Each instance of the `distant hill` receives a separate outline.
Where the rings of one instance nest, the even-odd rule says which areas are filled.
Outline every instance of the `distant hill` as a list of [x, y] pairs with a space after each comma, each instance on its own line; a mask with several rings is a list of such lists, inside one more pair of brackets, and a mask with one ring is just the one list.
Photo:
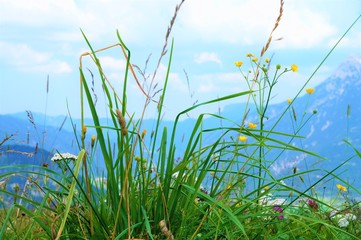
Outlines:
[[[303, 127], [299, 134], [306, 138], [294, 140], [290, 144], [314, 152], [326, 158], [324, 161], [302, 153], [286, 152], [273, 164], [268, 167], [277, 176], [291, 174], [295, 167], [300, 171], [309, 169], [313, 167], [330, 170], [337, 166], [350, 157], [354, 155], [354, 151], [345, 143], [344, 139], [348, 140], [357, 148], [361, 150], [361, 118], [359, 114], [361, 110], [360, 97], [361, 87], [361, 56], [353, 56], [345, 61], [329, 78], [317, 87], [314, 94], [301, 96], [292, 103], [297, 120], [292, 120], [294, 112], [290, 109], [275, 127], [275, 131], [293, 134], [294, 128], [303, 124], [301, 120], [305, 112], [305, 119], [312, 116]], [[56, 149], [60, 151], [67, 151], [76, 153], [78, 149], [69, 119], [62, 126], [65, 116], [51, 117], [34, 112], [36, 130], [25, 113], [11, 115], [0, 115], [0, 138], [6, 134], [17, 133], [15, 143], [34, 147], [37, 143], [47, 151], [52, 152]], [[181, 157], [185, 147], [185, 141], [191, 132], [196, 120], [190, 118], [179, 122], [177, 130], [177, 156]], [[346, 171], [340, 176], [361, 188], [361, 179], [359, 173], [361, 165], [361, 159], [354, 157], [340, 173]], [[266, 129], [271, 128], [288, 106], [287, 102], [270, 105], [267, 116]], [[239, 122], [245, 106], [244, 104], [233, 104], [225, 107], [220, 114], [225, 117]], [[220, 127], [220, 119], [209, 117], [204, 120], [204, 127]], [[150, 133], [155, 127], [155, 120], [144, 120], [143, 127]], [[254, 106], [250, 105], [250, 111], [247, 120], [257, 122]], [[266, 157], [271, 161], [278, 156], [279, 151], [273, 149]], [[166, 127], [170, 130], [173, 126], [173, 121], [163, 121], [161, 128]], [[209, 135], [204, 139], [204, 143], [213, 143], [217, 136]], [[321, 177], [324, 172], [317, 172], [308, 179], [314, 181]], [[80, 119], [74, 120], [79, 135]], [[94, 134], [94, 130], [89, 128], [87, 136]], [[92, 125], [92, 119], [86, 119], [85, 123]], [[106, 126], [109, 119], [100, 119]], [[45, 131], [45, 142], [42, 136]], [[351, 111], [347, 117], [347, 109]], [[314, 109], [317, 113], [313, 114]], [[45, 122], [46, 126], [41, 125]], [[313, 166], [316, 162], [320, 163]]]

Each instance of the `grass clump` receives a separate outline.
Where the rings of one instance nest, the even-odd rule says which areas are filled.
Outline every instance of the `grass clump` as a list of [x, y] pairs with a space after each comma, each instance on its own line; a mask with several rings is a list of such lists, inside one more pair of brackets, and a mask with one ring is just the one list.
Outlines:
[[[283, 12], [283, 1], [280, 1], [280, 11], [274, 27], [259, 56], [250, 53], [235, 63], [243, 79], [248, 85], [249, 90], [195, 104], [177, 115], [171, 128], [163, 126], [162, 119], [173, 55], [174, 41], [168, 42], [173, 24], [183, 2], [177, 6], [166, 34], [166, 40], [148, 89], [144, 89], [138, 79], [131, 61], [131, 53], [117, 31], [118, 43], [99, 50], [94, 49], [84, 33], [84, 38], [91, 51], [81, 55], [80, 61], [81, 107], [81, 127], [80, 136], [74, 125], [74, 131], [79, 147], [79, 153], [71, 159], [60, 152], [57, 156], [60, 171], [51, 170], [46, 166], [39, 166], [31, 171], [18, 169], [17, 174], [26, 173], [38, 178], [27, 177], [23, 190], [2, 186], [1, 192], [15, 198], [12, 205], [2, 212], [0, 238], [15, 239], [39, 239], [43, 238], [66, 239], [328, 239], [358, 239], [361, 231], [359, 202], [349, 198], [350, 189], [361, 193], [335, 174], [349, 159], [331, 171], [320, 169], [307, 169], [302, 172], [295, 168], [289, 176], [276, 177], [269, 169], [285, 152], [295, 152], [309, 155], [322, 160], [320, 155], [292, 145], [293, 140], [303, 140], [300, 131], [316, 112], [303, 114], [300, 121], [296, 121], [297, 116], [292, 104], [304, 89], [310, 96], [316, 89], [306, 88], [313, 75], [308, 80], [274, 123], [268, 122], [268, 111], [274, 87], [283, 75], [299, 71], [295, 63], [284, 68], [267, 58], [266, 54], [272, 40], [272, 34], [280, 23]], [[247, 103], [240, 121], [224, 117], [220, 114], [203, 113], [198, 116], [190, 132], [183, 136], [179, 124], [182, 117], [201, 106], [215, 104], [236, 98], [247, 98]], [[157, 116], [153, 129], [143, 129], [143, 118], [137, 119], [127, 108], [128, 80], [133, 76], [145, 98], [142, 117], [150, 104], [157, 104]], [[120, 48], [126, 61], [122, 92], [117, 92], [108, 79], [97, 56], [101, 51], [108, 51]], [[106, 100], [110, 123], [102, 123], [93, 96], [92, 80], [87, 79], [83, 64], [84, 57], [89, 57], [96, 66]], [[316, 189], [327, 179], [336, 179], [339, 195], [330, 200], [319, 196]], [[159, 66], [164, 57], [168, 57], [167, 71], [161, 88], [157, 90], [154, 81]], [[292, 133], [277, 132], [277, 126], [287, 113], [291, 116]], [[316, 171], [324, 173], [318, 181], [307, 183], [304, 177]], [[104, 161], [105, 169], [100, 174], [91, 166], [96, 159]], [[205, 118], [222, 120], [222, 126], [206, 126]], [[94, 123], [86, 125], [84, 121], [85, 110], [90, 111]], [[184, 136], [184, 151], [179, 152], [176, 139]], [[28, 192], [39, 191], [39, 198], [30, 198]], [[12, 172], [0, 175], [1, 179], [11, 177]], [[360, 153], [350, 144], [357, 156], [361, 157]], [[96, 134], [89, 137], [89, 128]], [[302, 187], [298, 188], [294, 181], [301, 183]], [[208, 141], [210, 135], [215, 136]]]

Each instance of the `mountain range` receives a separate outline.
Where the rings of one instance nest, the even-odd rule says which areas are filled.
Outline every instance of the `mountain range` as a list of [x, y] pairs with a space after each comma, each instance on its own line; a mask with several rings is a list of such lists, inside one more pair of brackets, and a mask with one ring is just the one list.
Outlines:
[[[289, 144], [316, 153], [324, 158], [319, 158], [300, 152], [286, 152], [268, 167], [275, 175], [281, 176], [285, 174], [289, 174], [296, 168], [300, 171], [315, 167], [325, 170], [331, 170], [349, 158], [355, 155], [355, 151], [346, 142], [350, 142], [355, 148], [361, 150], [361, 103], [361, 56], [357, 55], [349, 58], [327, 79], [317, 86], [315, 91], [312, 95], [307, 94], [295, 99], [291, 105], [287, 102], [270, 105], [267, 112], [267, 120], [265, 124], [266, 129], [274, 126], [274, 131], [293, 134], [299, 126], [303, 126], [299, 133], [304, 139], [293, 139]], [[72, 119], [75, 129], [72, 128], [69, 117], [61, 116], [54, 117], [36, 113], [23, 113], [0, 115], [0, 141], [7, 136], [14, 134], [13, 138], [0, 146], [0, 153], [12, 148], [12, 146], [23, 146], [29, 149], [37, 147], [48, 154], [36, 160], [37, 161], [50, 163], [50, 158], [56, 151], [77, 153], [79, 149], [75, 137], [74, 131], [79, 135], [80, 119]], [[336, 174], [355, 186], [355, 188], [361, 189], [361, 180], [359, 172], [361, 165], [361, 159], [355, 156]], [[239, 112], [244, 110], [246, 104], [232, 104], [227, 106], [220, 112], [220, 116], [241, 122]], [[196, 120], [190, 118], [179, 122], [178, 128], [180, 136], [191, 132]], [[218, 118], [209, 117], [204, 120], [204, 125], [208, 127], [219, 127], [220, 122]], [[154, 128], [155, 120], [144, 120], [143, 127], [149, 131]], [[309, 181], [317, 181], [326, 171], [321, 171], [309, 176]], [[250, 110], [247, 121], [257, 122], [255, 110]], [[162, 121], [162, 127], [173, 128], [173, 121]], [[280, 153], [269, 151], [267, 158], [274, 159]], [[205, 141], [212, 142], [217, 136], [209, 136]], [[175, 144], [183, 147], [181, 136]], [[181, 147], [177, 149], [180, 157], [184, 149]], [[86, 119], [85, 123], [92, 125], [92, 119]], [[88, 137], [95, 133], [89, 128]], [[338, 180], [333, 178], [331, 185], [335, 185]], [[100, 120], [105, 124], [110, 120], [107, 119]], [[279, 122], [279, 117], [284, 114]], [[251, 104], [250, 109], [254, 109]], [[0, 165], [4, 165], [3, 161]]]

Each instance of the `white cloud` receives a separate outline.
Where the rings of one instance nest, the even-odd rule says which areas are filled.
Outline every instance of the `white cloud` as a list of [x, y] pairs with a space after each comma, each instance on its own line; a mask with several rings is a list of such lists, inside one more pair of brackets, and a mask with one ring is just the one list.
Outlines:
[[175, 4], [174, 2], [155, 1], [150, 2], [138, 1], [116, 1], [112, 0], [94, 1], [88, 1], [62, 0], [64, 1], [51, 0], [47, 1], [37, 0], [30, 1], [24, 0], [11, 1], [7, 0], [0, 0], [1, 7], [0, 12], [0, 24], [5, 26], [11, 24], [16, 28], [24, 28], [27, 32], [31, 29], [42, 29], [42, 39], [51, 39], [59, 41], [76, 41], [83, 40], [79, 29], [81, 28], [91, 41], [109, 39], [117, 40], [115, 33], [116, 29], [119, 29], [121, 35], [129, 41], [140, 41], [146, 36], [151, 37], [159, 30], [159, 26], [164, 26], [161, 30], [163, 36], [167, 25], [173, 13]]
[[67, 63], [63, 61], [55, 59], [52, 59], [51, 54], [46, 52], [41, 52], [37, 51], [25, 44], [15, 44], [4, 42], [0, 42], [0, 53], [1, 51], [0, 59], [17, 68], [18, 70], [28, 72], [37, 72], [60, 73], [68, 73], [72, 71], [71, 66]]
[[[338, 47], [347, 48], [356, 48], [361, 49], [361, 31], [357, 31], [356, 29], [357, 27], [356, 25], [354, 29], [355, 30], [356, 30], [353, 34], [352, 32], [350, 35], [344, 37], [339, 44]], [[336, 37], [338, 38], [334, 38], [329, 41], [328, 47], [333, 47], [337, 42], [341, 36]], [[360, 29], [360, 27], [357, 28]]]
[[[42, 38], [60, 41], [79, 41], [83, 40], [78, 28], [82, 28], [90, 40], [98, 40], [111, 39], [116, 41], [115, 30], [119, 29], [121, 36], [125, 38], [126, 42], [138, 42], [151, 39], [163, 39], [166, 28], [172, 16], [174, 7], [179, 1], [154, 1], [150, 2], [140, 1], [126, 1], [122, 2], [110, 0], [96, 1], [81, 1], [67, 0], [61, 1], [51, 0], [47, 1], [37, 0], [32, 1], [20, 0], [15, 1], [5, 0], [0, 0], [3, 6], [0, 10], [0, 24], [12, 24], [16, 26], [44, 28]], [[279, 13], [279, 0], [234, 0], [222, 1], [198, 0], [184, 3], [178, 15], [174, 29], [178, 39], [193, 41], [198, 40], [206, 42], [217, 42], [260, 46], [265, 43]], [[292, 47], [299, 48], [309, 48], [329, 42], [337, 31], [336, 27], [331, 22], [332, 18], [327, 11], [320, 12], [324, 5], [309, 0], [301, 1], [290, 0], [285, 3], [283, 16], [280, 24], [274, 35], [278, 37], [284, 37], [283, 41], [277, 42], [276, 46], [280, 48]], [[327, 8], [337, 7], [340, 1], [336, 1]]]
[[216, 88], [215, 87], [213, 83], [211, 81], [210, 83], [206, 83], [200, 84], [199, 88], [199, 92], [202, 93], [209, 93], [214, 92]]
[[314, 12], [309, 9], [303, 8], [298, 8], [298, 6], [291, 5], [285, 12], [281, 23], [276, 31], [275, 36], [283, 37], [282, 41], [278, 41], [274, 43], [275, 47], [284, 48], [295, 48], [299, 49], [306, 48], [310, 48], [324, 45], [328, 40], [331, 37], [337, 32], [335, 26], [331, 25], [332, 24], [327, 21], [327, 17], [317, 12]]
[[48, 73], [63, 74], [72, 72], [72, 70], [71, 66], [67, 63], [62, 61], [57, 60], [53, 60], [51, 61], [46, 63], [46, 62], [38, 64], [39, 65], [30, 65], [21, 67], [20, 70], [27, 72], [31, 72]]
[[227, 1], [212, 1], [201, 0], [197, 1], [194, 1], [185, 6], [179, 20], [183, 24], [187, 26], [185, 27], [193, 33], [186, 36], [195, 36], [207, 42], [220, 42], [235, 43], [240, 42], [248, 44], [252, 44], [252, 35], [262, 36], [267, 28], [267, 24], [262, 24], [266, 21], [269, 21], [277, 10], [277, 6], [270, 1], [262, 1], [263, 5], [262, 8], [259, 7], [260, 1], [237, 1], [233, 0]]
[[218, 55], [216, 53], [212, 52], [203, 52], [195, 55], [195, 57], [194, 61], [199, 64], [201, 64], [207, 62], [212, 62], [216, 63], [220, 65], [222, 64], [222, 62]]
[[117, 59], [109, 56], [105, 56], [103, 57], [99, 57], [99, 60], [101, 64], [104, 69], [120, 70], [124, 70], [125, 69], [126, 61], [122, 59]]
[[193, 85], [195, 84], [197, 85], [196, 96], [201, 101], [209, 100], [210, 96], [223, 96], [236, 93], [237, 92], [244, 91], [248, 89], [246, 84], [239, 73], [224, 72], [226, 73], [204, 74], [194, 77], [194, 81]]
[[[180, 20], [187, 30], [193, 33], [186, 36], [190, 38], [199, 38], [203, 41], [208, 42], [213, 42], [236, 43], [242, 45], [260, 45], [265, 43], [273, 27], [279, 12], [279, 0], [252, 0], [238, 1], [234, 0], [224, 1], [215, 1], [199, 0], [187, 5], [180, 16]], [[296, 1], [286, 1], [282, 18], [277, 30], [274, 34], [274, 39], [284, 37], [284, 41], [279, 41], [276, 47], [283, 48], [309, 48], [322, 45], [331, 36], [336, 33], [336, 28], [332, 25], [330, 20], [326, 14], [319, 13], [319, 6], [313, 7], [312, 1], [308, 4], [305, 2], [299, 3]]]

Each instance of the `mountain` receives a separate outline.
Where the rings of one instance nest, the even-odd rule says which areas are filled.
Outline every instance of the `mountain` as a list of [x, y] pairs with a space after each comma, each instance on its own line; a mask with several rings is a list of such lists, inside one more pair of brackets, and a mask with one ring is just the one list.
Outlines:
[[[280, 151], [276, 149], [267, 152], [266, 158], [270, 161], [277, 160], [268, 167], [278, 177], [291, 174], [295, 167], [299, 171], [304, 171], [315, 168], [326, 170], [331, 170], [355, 154], [354, 150], [343, 140], [351, 142], [355, 148], [361, 149], [361, 118], [359, 114], [361, 110], [360, 100], [361, 84], [361, 56], [353, 56], [346, 60], [331, 76], [318, 86], [313, 94], [300, 96], [290, 106], [287, 102], [270, 105], [266, 114], [268, 119], [265, 123], [265, 129], [271, 129], [275, 131], [292, 134], [302, 125], [302, 129], [297, 133], [305, 138], [291, 140], [289, 144], [321, 155], [324, 159], [300, 152], [286, 151], [278, 158]], [[26, 113], [12, 115], [0, 115], [0, 138], [7, 134], [16, 133], [16, 143], [34, 147], [37, 143], [47, 151], [52, 152], [56, 149], [62, 152], [68, 152], [77, 153], [78, 149], [72, 127], [68, 117], [64, 123], [64, 116], [50, 117], [35, 112], [33, 117], [36, 124], [31, 123]], [[349, 161], [341, 171], [335, 173], [361, 189], [361, 180], [358, 172], [361, 165], [361, 159], [356, 157]], [[176, 144], [177, 148], [177, 157], [181, 157], [186, 145], [186, 140], [192, 130], [196, 120], [189, 118], [178, 123]], [[219, 115], [237, 122], [241, 122], [245, 104], [233, 104], [225, 107]], [[204, 128], [215, 128], [220, 126], [220, 118], [209, 117], [204, 120]], [[155, 127], [155, 120], [144, 120], [142, 129], [147, 129], [149, 134]], [[257, 122], [255, 107], [251, 104], [247, 121]], [[309, 175], [309, 180], [314, 182], [327, 173], [321, 170]], [[167, 126], [169, 136], [174, 123], [170, 121], [163, 121], [160, 129]], [[213, 143], [218, 136], [210, 134], [204, 139], [204, 143]], [[77, 134], [80, 135], [80, 119], [73, 119]], [[95, 134], [94, 129], [88, 128], [87, 137]], [[109, 119], [100, 119], [104, 125], [109, 125]], [[92, 125], [92, 119], [85, 119], [86, 124]], [[222, 124], [233, 125], [222, 120]], [[280, 140], [289, 140], [285, 137]], [[284, 116], [278, 121], [283, 114]]]
[[[361, 151], [361, 118], [359, 114], [361, 111], [360, 97], [361, 87], [361, 55], [351, 57], [344, 62], [331, 76], [322, 83], [316, 87], [316, 91], [310, 95], [307, 94], [297, 98], [288, 109], [289, 105], [286, 101], [283, 103], [271, 105], [268, 110], [268, 119], [265, 124], [266, 130], [275, 126], [274, 131], [293, 134], [298, 126], [303, 126], [299, 134], [306, 138], [300, 139], [296, 139], [290, 142], [292, 145], [318, 154], [326, 159], [322, 161], [318, 158], [306, 154], [294, 152], [285, 152], [270, 168], [276, 175], [291, 174], [295, 166], [300, 171], [314, 168], [320, 168], [330, 171], [351, 157], [355, 155], [355, 151], [344, 141], [349, 141], [354, 147]], [[361, 189], [361, 179], [359, 174], [359, 170], [361, 166], [361, 159], [357, 157], [353, 157], [341, 170], [336, 172], [336, 175], [350, 182], [359, 189]], [[230, 117], [244, 108], [244, 104], [234, 104], [226, 107], [222, 114], [227, 117]], [[311, 177], [314, 182], [326, 173], [323, 171], [315, 174]], [[251, 110], [249, 114], [248, 120], [255, 121], [255, 113], [250, 106]], [[285, 113], [284, 117], [276, 124], [280, 116]], [[276, 151], [273, 155], [273, 158], [279, 153]], [[268, 154], [272, 160], [272, 153], [272, 152]], [[296, 120], [293, 118], [296, 114]]]

